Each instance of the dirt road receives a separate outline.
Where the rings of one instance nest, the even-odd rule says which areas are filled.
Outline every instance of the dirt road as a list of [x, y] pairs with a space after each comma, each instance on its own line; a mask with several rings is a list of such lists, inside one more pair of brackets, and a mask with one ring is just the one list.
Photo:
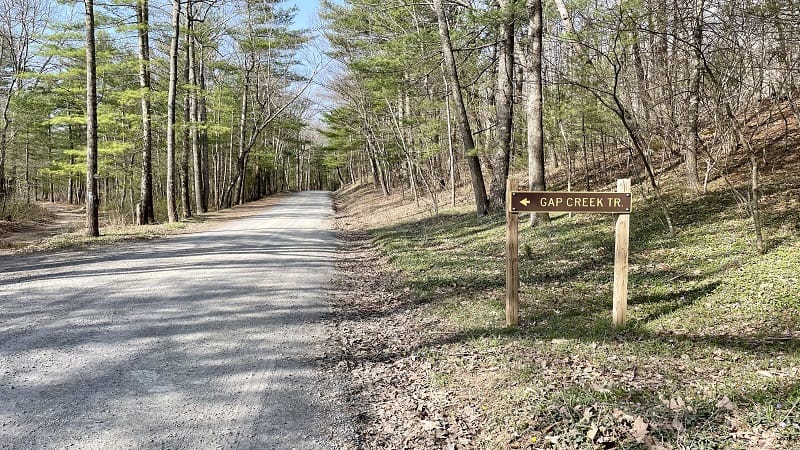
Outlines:
[[328, 310], [324, 293], [332, 276], [337, 240], [328, 223], [333, 210], [328, 194], [316, 192], [287, 196], [281, 203], [254, 216], [226, 224], [212, 231], [98, 250], [0, 258], [0, 448], [285, 448], [310, 449], [339, 447], [341, 417], [330, 395], [331, 384], [320, 376], [314, 360], [320, 355], [325, 333], [321, 321]]

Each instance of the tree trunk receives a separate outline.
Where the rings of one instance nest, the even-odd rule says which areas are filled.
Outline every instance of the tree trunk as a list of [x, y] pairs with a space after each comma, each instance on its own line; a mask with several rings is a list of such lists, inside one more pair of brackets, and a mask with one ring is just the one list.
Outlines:
[[25, 169], [24, 173], [26, 190], [26, 203], [31, 203], [31, 191], [30, 168], [30, 142], [29, 133], [26, 133], [25, 146]]
[[751, 166], [751, 184], [750, 203], [749, 207], [753, 219], [756, 242], [756, 247], [758, 254], [764, 254], [766, 250], [763, 238], [762, 227], [759, 203], [760, 199], [759, 173], [758, 166], [758, 158], [751, 147], [748, 155]]
[[178, 56], [180, 21], [180, 0], [173, 0], [172, 17], [172, 33], [170, 45], [169, 80], [167, 107], [167, 175], [166, 190], [168, 218], [170, 222], [176, 222], [178, 218], [176, 199], [176, 182], [175, 177], [176, 173], [175, 162], [176, 130], [175, 132], [176, 119], [178, 66]]
[[[543, 22], [542, 15], [542, 0], [527, 0], [527, 8], [529, 16], [528, 33], [529, 51], [527, 52], [528, 58], [528, 63], [526, 67], [525, 78], [528, 83], [526, 106], [528, 159], [528, 170], [529, 188], [533, 191], [546, 191], [544, 154], [543, 123], [542, 49]], [[549, 223], [549, 214], [545, 212], [531, 214], [531, 226], [541, 223]]]
[[[456, 206], [456, 163], [453, 145], [452, 126], [452, 120], [450, 102], [450, 96], [449, 92], [445, 92], [446, 123], [447, 125], [447, 138], [449, 158], [451, 201], [452, 206]], [[443, 77], [445, 85], [445, 90], [449, 91], [447, 84], [447, 76]]]
[[702, 142], [699, 134], [700, 130], [700, 87], [703, 71], [702, 50], [704, 19], [704, 0], [695, 0], [695, 21], [692, 33], [692, 45], [693, 49], [689, 85], [689, 126], [688, 135], [689, 145], [687, 146], [685, 159], [686, 167], [687, 187], [696, 191], [699, 189], [697, 167], [697, 157], [702, 146]]
[[94, 0], [85, 0], [86, 52], [86, 91], [87, 125], [86, 129], [87, 147], [86, 204], [86, 235], [92, 237], [99, 237], [99, 209], [100, 201], [98, 189], [98, 147], [97, 114], [96, 65], [94, 7]]
[[641, 133], [635, 120], [624, 108], [619, 98], [615, 96], [614, 99], [617, 106], [616, 112], [631, 140], [634, 148], [642, 161], [652, 188], [653, 188], [657, 203], [664, 214], [669, 235], [675, 237], [675, 232], [670, 213], [668, 207], [661, 194], [661, 190], [657, 182], [641, 139]]
[[479, 159], [475, 149], [475, 145], [465, 105], [463, 100], [460, 81], [453, 53], [448, 23], [441, 0], [433, 0], [433, 5], [436, 12], [446, 71], [450, 83], [456, 110], [456, 119], [460, 128], [465, 157], [469, 165], [473, 188], [477, 215], [482, 217], [488, 213], [488, 201], [482, 172]]
[[233, 201], [228, 201], [226, 207], [239, 204], [243, 202], [242, 196], [244, 191], [245, 165], [245, 144], [248, 109], [248, 104], [250, 84], [250, 78], [255, 62], [252, 62], [250, 66], [245, 68], [243, 88], [241, 103], [241, 112], [239, 120], [239, 137], [237, 163], [237, 172], [230, 188], [234, 189], [233, 194]]
[[8, 194], [8, 181], [5, 176], [5, 171], [7, 155], [8, 140], [8, 131], [10, 127], [11, 121], [9, 116], [9, 112], [12, 88], [10, 86], [6, 94], [7, 98], [5, 99], [2, 117], [3, 119], [3, 125], [0, 129], [0, 198]]
[[[182, 148], [180, 163], [180, 189], [183, 218], [188, 218], [192, 216], [189, 174], [189, 155], [191, 151], [191, 89], [187, 89], [184, 94], [183, 113]], [[189, 81], [190, 65], [190, 59], [188, 55], [190, 51], [190, 47], [189, 43], [191, 36], [187, 32], [184, 46], [184, 50], [187, 55], [184, 64], [184, 68], [182, 81], [184, 86], [188, 85]]]
[[142, 129], [143, 133], [142, 142], [142, 157], [140, 194], [141, 198], [136, 216], [137, 224], [143, 225], [155, 222], [155, 218], [153, 202], [152, 169], [152, 137], [150, 92], [151, 88], [150, 74], [149, 25], [149, 11], [148, 0], [139, 0], [136, 5], [139, 49], [139, 79], [140, 87], [143, 91], [141, 101]]
[[208, 205], [210, 192], [209, 159], [209, 148], [208, 133], [205, 126], [207, 121], [207, 106], [206, 97], [207, 89], [205, 77], [205, 54], [203, 44], [200, 45], [199, 68], [199, 125], [201, 126], [199, 134], [201, 156], [202, 198], [202, 212], [208, 211]]
[[514, 2], [510, 0], [499, 0], [499, 6], [502, 19], [500, 29], [498, 46], [500, 50], [497, 67], [497, 88], [495, 97], [497, 132], [497, 147], [494, 157], [492, 181], [490, 191], [490, 206], [499, 209], [504, 206], [506, 197], [506, 181], [508, 177], [512, 145], [513, 117], [514, 89]]
[[189, 100], [190, 122], [192, 161], [194, 179], [194, 188], [195, 210], [199, 213], [204, 213], [207, 209], [203, 179], [202, 151], [201, 147], [199, 129], [199, 117], [200, 113], [199, 96], [198, 70], [197, 49], [197, 40], [194, 35], [193, 4], [191, 0], [187, 4], [187, 14], [188, 46], [187, 59], [189, 67], [188, 72]]

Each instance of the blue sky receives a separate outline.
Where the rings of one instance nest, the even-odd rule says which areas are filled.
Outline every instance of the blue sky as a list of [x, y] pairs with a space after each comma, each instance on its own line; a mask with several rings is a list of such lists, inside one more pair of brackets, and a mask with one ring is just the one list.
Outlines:
[[287, 4], [293, 4], [299, 9], [294, 21], [297, 28], [313, 28], [314, 23], [318, 21], [317, 14], [319, 7], [319, 2], [316, 0], [297, 0], [285, 2]]

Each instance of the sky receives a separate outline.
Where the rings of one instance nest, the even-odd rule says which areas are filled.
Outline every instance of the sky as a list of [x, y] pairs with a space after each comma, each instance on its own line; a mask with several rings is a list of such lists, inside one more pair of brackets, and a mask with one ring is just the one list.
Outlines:
[[[315, 77], [315, 81], [309, 88], [305, 96], [313, 102], [313, 121], [320, 121], [321, 113], [333, 107], [330, 94], [326, 88], [326, 81], [330, 76], [336, 65], [326, 63], [327, 59], [322, 54], [327, 45], [326, 41], [320, 38], [321, 30], [320, 31], [321, 22], [318, 16], [320, 7], [319, 0], [286, 0], [284, 5], [288, 6], [295, 5], [298, 9], [294, 22], [294, 27], [298, 29], [306, 29], [311, 30], [311, 35], [317, 38], [312, 46], [314, 48], [308, 51], [309, 57], [308, 61], [302, 64], [309, 70], [319, 70]], [[344, 0], [334, 0], [334, 3], [342, 4]]]
[[319, 2], [316, 0], [299, 0], [287, 3], [293, 3], [299, 9], [294, 21], [297, 28], [312, 28], [316, 22], [318, 22], [317, 14], [319, 7]]

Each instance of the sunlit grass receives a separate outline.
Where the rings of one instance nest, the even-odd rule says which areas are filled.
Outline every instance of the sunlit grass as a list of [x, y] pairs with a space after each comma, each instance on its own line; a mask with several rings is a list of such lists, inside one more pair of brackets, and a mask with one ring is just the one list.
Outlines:
[[[656, 441], [696, 448], [746, 448], [772, 442], [780, 449], [797, 440], [800, 424], [798, 397], [800, 330], [800, 213], [791, 209], [765, 209], [765, 232], [769, 250], [764, 256], [756, 253], [751, 220], [724, 191], [701, 196], [668, 191], [679, 233], [667, 236], [657, 206], [641, 202], [632, 216], [628, 327], [615, 330], [610, 323], [614, 250], [612, 216], [560, 216], [547, 225], [530, 229], [524, 216], [520, 233], [521, 328], [506, 330], [504, 308], [505, 220], [501, 215], [478, 218], [468, 210], [372, 230], [375, 241], [404, 275], [397, 288], [405, 289], [450, 328], [457, 344], [480, 356], [483, 366], [505, 365], [513, 370], [492, 372], [491, 391], [486, 391], [487, 378], [465, 370], [454, 372], [465, 381], [464, 396], [481, 395], [487, 411], [496, 418], [497, 432], [510, 425], [522, 439], [540, 440], [558, 433], [576, 446], [593, 445], [586, 437], [591, 426], [626, 427], [632, 424], [614, 416], [616, 410], [645, 418]], [[629, 435], [614, 442], [635, 446]], [[594, 408], [588, 420], [580, 410]]]
[[21, 249], [20, 252], [45, 251], [59, 250], [85, 247], [91, 245], [104, 245], [128, 241], [156, 239], [180, 232], [187, 229], [192, 224], [185, 222], [177, 222], [143, 226], [127, 225], [118, 225], [102, 227], [100, 237], [90, 237], [82, 230], [58, 235], [40, 242]]

